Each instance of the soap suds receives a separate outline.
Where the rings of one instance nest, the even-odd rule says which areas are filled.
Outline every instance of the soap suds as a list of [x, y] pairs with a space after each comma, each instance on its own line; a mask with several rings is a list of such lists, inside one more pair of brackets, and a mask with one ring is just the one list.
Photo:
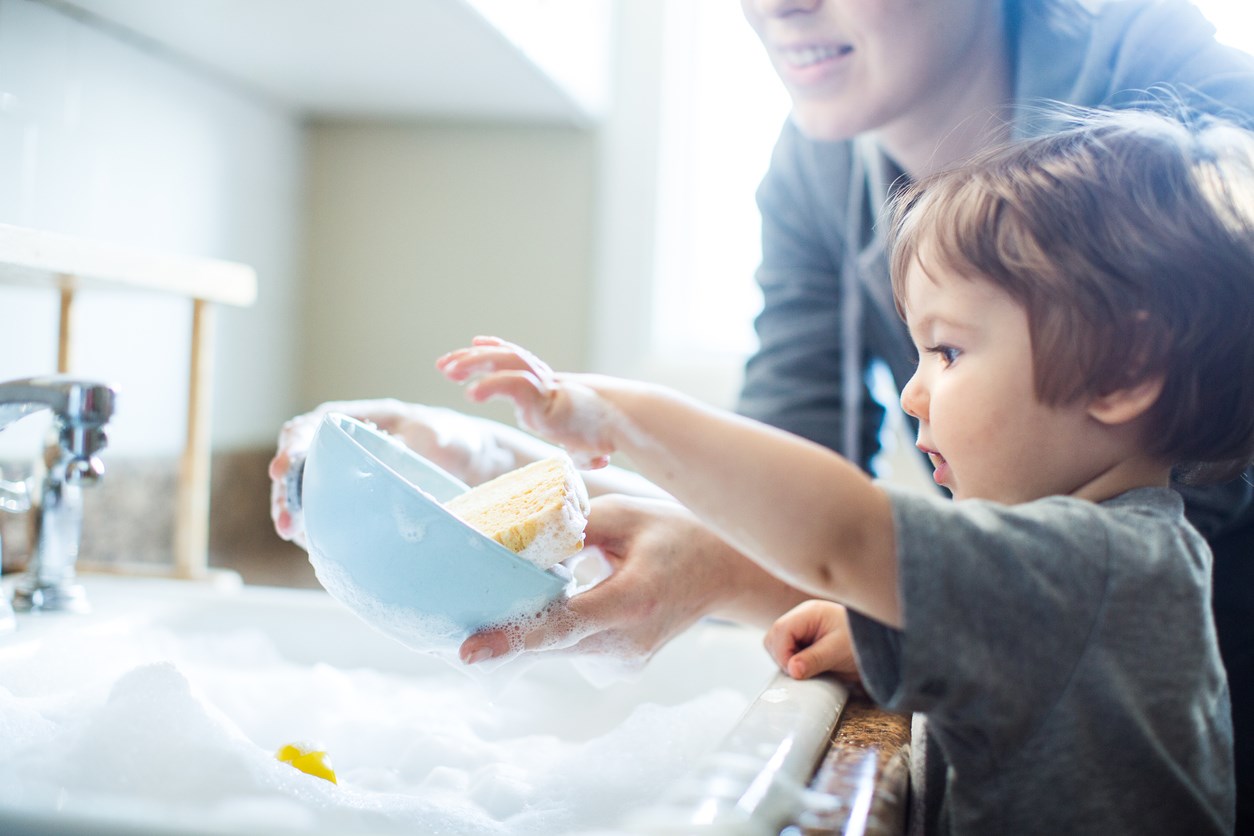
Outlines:
[[[749, 697], [732, 687], [675, 687], [651, 701], [630, 689], [597, 691], [564, 664], [542, 665], [503, 688], [490, 689], [438, 663], [425, 662], [410, 673], [291, 661], [258, 630], [224, 630], [181, 636], [156, 626], [121, 635], [87, 631], [47, 639], [33, 657], [0, 656], [0, 809], [54, 811], [68, 818], [106, 816], [137, 828], [323, 833], [559, 834], [610, 826], [679, 778], [688, 764], [713, 747], [746, 707]], [[316, 741], [331, 757], [341, 782], [338, 786], [301, 773], [272, 757], [278, 744], [297, 739]]]
[[[470, 635], [465, 628], [445, 617], [382, 601], [355, 583], [339, 563], [326, 559], [311, 545], [309, 559], [318, 580], [329, 594], [371, 627], [416, 651], [441, 658], [464, 675], [478, 680], [495, 674], [500, 681], [520, 675], [534, 660], [530, 656], [513, 653], [471, 666], [463, 665], [458, 656], [460, 645]], [[520, 637], [526, 633], [528, 623], [549, 607], [560, 608], [560, 604], [540, 596], [514, 602], [515, 615], [497, 622], [483, 625], [482, 630], [501, 629], [512, 637]], [[573, 587], [570, 572], [559, 564], [548, 570]], [[476, 534], [466, 545], [472, 548], [482, 548], [487, 541]], [[512, 670], [507, 674], [497, 673], [508, 662]], [[523, 648], [520, 640], [512, 643], [518, 651]]]

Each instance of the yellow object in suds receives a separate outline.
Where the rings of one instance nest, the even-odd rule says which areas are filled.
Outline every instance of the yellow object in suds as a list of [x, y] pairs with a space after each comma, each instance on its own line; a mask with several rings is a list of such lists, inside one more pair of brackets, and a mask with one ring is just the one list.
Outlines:
[[300, 744], [285, 744], [275, 754], [276, 759], [288, 764], [305, 773], [328, 781], [334, 784], [338, 784], [336, 776], [324, 751], [318, 751]]

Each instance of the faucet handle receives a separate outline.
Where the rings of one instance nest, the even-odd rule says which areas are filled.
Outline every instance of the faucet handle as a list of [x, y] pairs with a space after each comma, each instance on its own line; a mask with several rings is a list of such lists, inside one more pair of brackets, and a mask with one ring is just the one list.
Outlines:
[[66, 375], [49, 375], [41, 377], [27, 378], [0, 383], [0, 430], [25, 416], [44, 409], [51, 409], [63, 422], [77, 425], [102, 426], [111, 418], [114, 410], [115, 391], [103, 383], [75, 379]]
[[88, 607], [82, 586], [74, 582], [82, 525], [82, 486], [97, 482], [105, 470], [97, 454], [108, 442], [103, 427], [113, 416], [115, 393], [108, 385], [58, 375], [0, 383], [0, 429], [32, 412], [48, 408], [54, 415], [55, 443], [46, 444], [43, 457], [44, 469], [34, 533], [35, 554], [15, 589], [14, 608], [25, 611], [40, 610], [86, 611]]
[[[60, 414], [62, 422], [71, 425], [97, 429], [105, 425], [113, 416], [116, 393], [114, 389], [103, 383], [58, 377], [53, 379], [66, 389], [66, 407]], [[99, 446], [104, 447], [104, 433], [99, 432]]]

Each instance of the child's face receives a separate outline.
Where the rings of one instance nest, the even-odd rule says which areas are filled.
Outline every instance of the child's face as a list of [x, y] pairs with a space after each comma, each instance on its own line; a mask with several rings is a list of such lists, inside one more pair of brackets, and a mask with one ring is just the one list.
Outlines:
[[934, 480], [951, 491], [955, 499], [980, 498], [1007, 503], [1018, 503], [1050, 495], [1074, 493], [1095, 475], [1085, 453], [1091, 443], [1094, 426], [1083, 404], [1045, 406], [1035, 396], [1029, 328], [1025, 309], [992, 282], [962, 276], [945, 267], [929, 265], [926, 273], [916, 258], [905, 278], [905, 310], [908, 327], [920, 357], [918, 368], [901, 393], [902, 408], [920, 421], [917, 446], [927, 454], [935, 467]]

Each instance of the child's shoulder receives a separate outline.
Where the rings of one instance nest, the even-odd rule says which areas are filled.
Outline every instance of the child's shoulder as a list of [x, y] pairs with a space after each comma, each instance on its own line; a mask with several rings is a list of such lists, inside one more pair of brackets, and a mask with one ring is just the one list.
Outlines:
[[1065, 496], [1053, 496], [1015, 505], [972, 499], [956, 502], [937, 496], [885, 486], [891, 498], [899, 553], [904, 563], [909, 561], [911, 553], [932, 556], [948, 552], [1008, 557], [1016, 562], [1040, 560], [1051, 564], [1081, 562], [1113, 566], [1135, 558], [1143, 569], [1159, 561], [1172, 567], [1183, 553], [1191, 558], [1185, 563], [1193, 570], [1206, 570], [1207, 549], [1202, 538], [1185, 518], [1183, 500], [1177, 492], [1167, 487], [1138, 488], [1100, 502]]

